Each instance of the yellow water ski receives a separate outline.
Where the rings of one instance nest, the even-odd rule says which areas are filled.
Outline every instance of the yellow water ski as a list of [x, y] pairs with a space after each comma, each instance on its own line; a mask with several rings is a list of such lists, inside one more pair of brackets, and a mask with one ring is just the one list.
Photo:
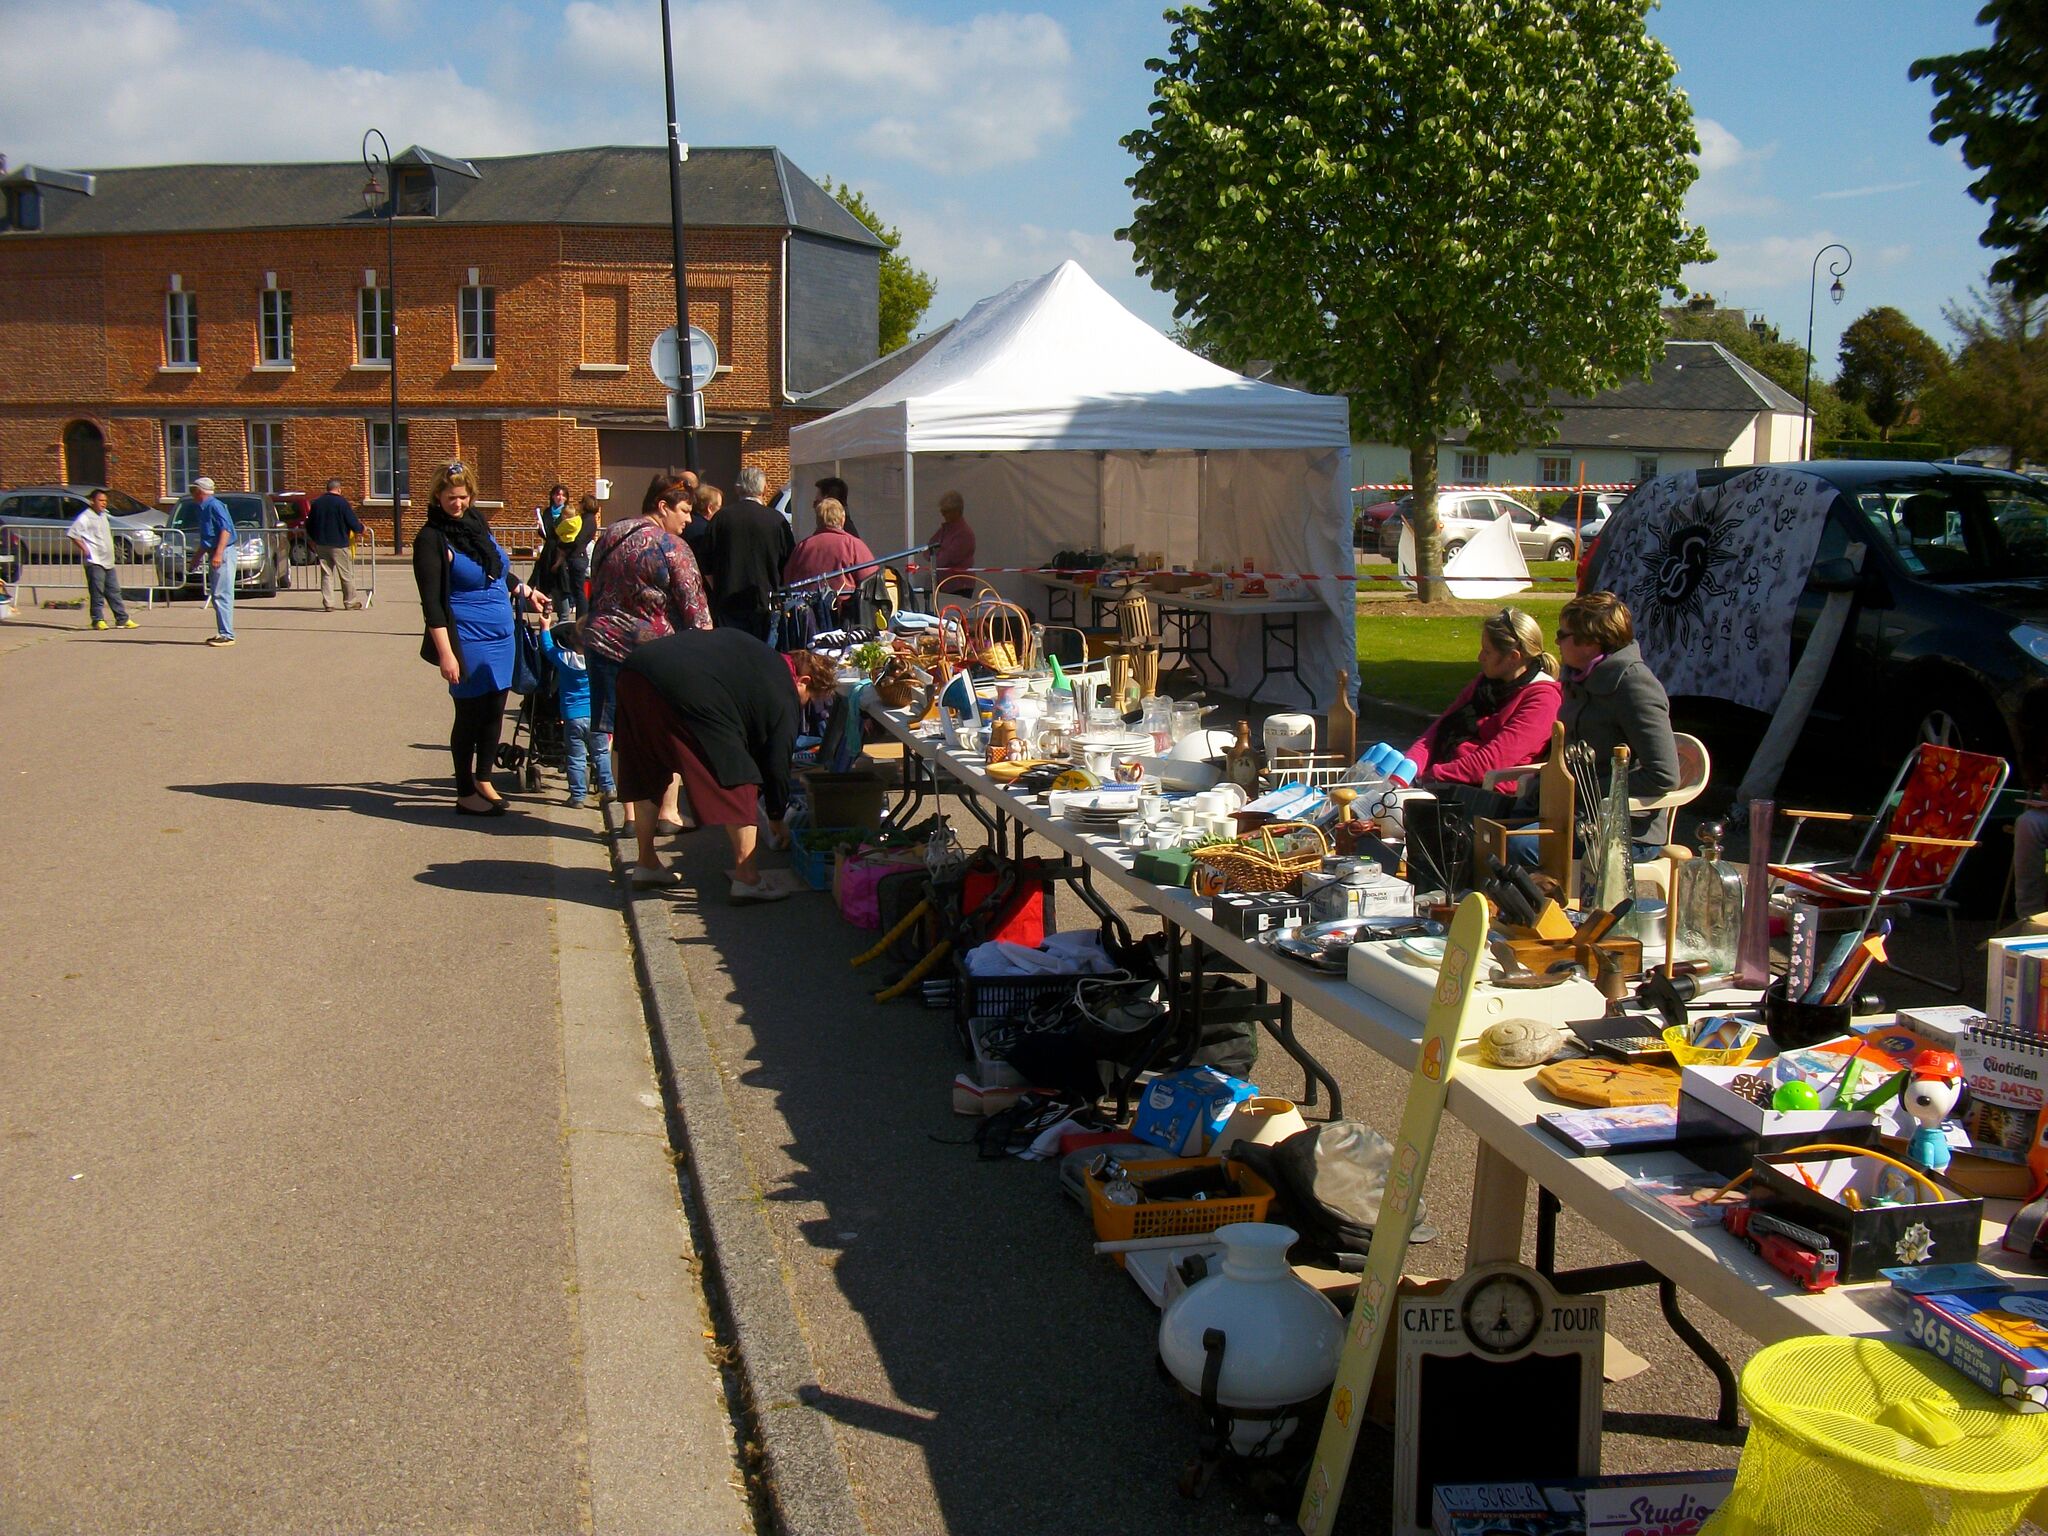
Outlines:
[[1489, 913], [1485, 898], [1475, 893], [1461, 902], [1450, 927], [1438, 980], [1429, 1008], [1377, 1226], [1347, 1329], [1344, 1349], [1297, 1516], [1298, 1528], [1307, 1536], [1327, 1536], [1334, 1523], [1379, 1354], [1394, 1314], [1398, 1283], [1405, 1262], [1414, 1205], [1422, 1192], [1441, 1119], [1453, 1063], [1468, 1021], [1474, 991], [1484, 958]]

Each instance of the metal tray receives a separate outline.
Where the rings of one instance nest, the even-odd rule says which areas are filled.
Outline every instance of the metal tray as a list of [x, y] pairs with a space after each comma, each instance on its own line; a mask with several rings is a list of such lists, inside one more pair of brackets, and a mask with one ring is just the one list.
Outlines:
[[1428, 918], [1379, 916], [1333, 920], [1291, 929], [1267, 931], [1254, 941], [1288, 958], [1323, 972], [1345, 974], [1348, 952], [1353, 943], [1376, 942], [1421, 936], [1440, 937], [1446, 932], [1444, 925]]

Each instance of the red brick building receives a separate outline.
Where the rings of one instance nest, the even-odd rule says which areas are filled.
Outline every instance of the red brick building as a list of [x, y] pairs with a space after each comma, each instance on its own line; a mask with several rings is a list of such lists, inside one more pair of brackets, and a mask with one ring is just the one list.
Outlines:
[[[386, 536], [391, 522], [389, 395], [394, 355], [399, 385], [399, 470], [459, 457], [471, 465], [494, 520], [518, 528], [558, 478], [580, 494], [609, 479], [615, 504], [637, 504], [651, 469], [683, 460], [647, 357], [655, 335], [675, 320], [665, 149], [612, 146], [466, 162], [415, 148], [394, 157], [386, 192], [396, 196], [395, 262], [387, 262], [384, 206], [366, 210], [361, 164], [171, 166], [78, 173], [27, 167], [0, 176], [0, 485], [104, 481], [145, 500], [172, 500], [201, 472], [225, 490], [316, 490], [333, 475]], [[789, 426], [817, 414], [796, 401], [875, 359], [880, 241], [775, 148], [692, 149], [682, 171], [691, 321], [715, 338], [721, 369], [708, 387], [699, 461], [710, 482], [728, 485], [742, 464], [761, 467], [773, 487], [786, 479]]]

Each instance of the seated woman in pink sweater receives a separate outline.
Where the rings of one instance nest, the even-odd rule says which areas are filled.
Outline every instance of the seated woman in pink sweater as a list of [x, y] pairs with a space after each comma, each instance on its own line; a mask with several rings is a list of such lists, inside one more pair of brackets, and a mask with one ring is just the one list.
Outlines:
[[1555, 659], [1544, 651], [1542, 630], [1532, 615], [1506, 607], [1484, 621], [1481, 631], [1478, 674], [1405, 753], [1417, 763], [1416, 785], [1435, 790], [1441, 798], [1460, 800], [1483, 814], [1510, 806], [1516, 788], [1510, 781], [1491, 791], [1479, 787], [1487, 771], [1538, 761], [1547, 750], [1562, 698]]

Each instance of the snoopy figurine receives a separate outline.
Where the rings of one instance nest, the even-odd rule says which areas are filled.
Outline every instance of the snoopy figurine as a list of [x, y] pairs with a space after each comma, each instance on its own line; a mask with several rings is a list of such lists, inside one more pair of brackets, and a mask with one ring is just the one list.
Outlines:
[[1962, 1068], [1954, 1053], [1930, 1049], [1919, 1052], [1912, 1060], [1901, 1096], [1902, 1109], [1917, 1123], [1907, 1146], [1908, 1160], [1931, 1173], [1942, 1173], [1951, 1162], [1951, 1149], [1941, 1127], [1953, 1111], [1962, 1094]]

